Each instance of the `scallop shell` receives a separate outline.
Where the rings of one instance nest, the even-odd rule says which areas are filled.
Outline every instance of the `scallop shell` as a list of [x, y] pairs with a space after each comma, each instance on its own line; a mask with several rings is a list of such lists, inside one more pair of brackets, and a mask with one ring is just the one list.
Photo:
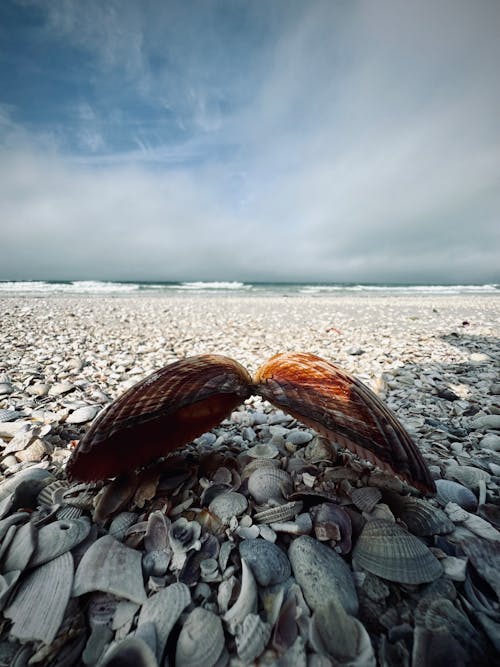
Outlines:
[[360, 567], [387, 580], [408, 584], [418, 584], [432, 581], [438, 578], [442, 573], [442, 566], [424, 543], [398, 525], [386, 520], [373, 520], [366, 524], [353, 550], [353, 562]]
[[225, 648], [224, 634], [220, 618], [212, 612], [200, 607], [196, 607], [189, 614], [184, 623], [177, 641], [175, 663], [176, 667], [213, 667], [217, 662]]
[[42, 489], [38, 495], [38, 500], [39, 504], [50, 505], [63, 503], [63, 494], [69, 487], [69, 482], [62, 480], [55, 480], [48, 484]]
[[101, 591], [113, 594], [141, 604], [145, 601], [146, 597], [143, 583], [140, 552], [125, 546], [108, 534], [94, 542], [85, 553], [76, 571], [73, 593], [75, 597], [94, 591]]
[[161, 664], [167, 641], [171, 631], [183, 611], [191, 603], [191, 597], [188, 587], [182, 583], [174, 583], [160, 590], [147, 599], [142, 606], [138, 620], [138, 627], [145, 623], [152, 622], [156, 630], [156, 653], [159, 664]]
[[269, 640], [271, 632], [271, 626], [263, 621], [257, 614], [249, 614], [244, 620], [239, 629], [235, 639], [238, 655], [245, 664], [251, 664], [264, 650]]
[[468, 511], [475, 512], [478, 506], [478, 501], [475, 495], [470, 489], [455, 481], [444, 479], [440, 479], [435, 481], [438, 499], [442, 501], [445, 505], [449, 502], [457, 504], [464, 509]]
[[251, 379], [247, 371], [235, 361], [220, 355], [200, 355], [178, 361], [168, 365], [133, 386], [104, 410], [93, 422], [69, 460], [67, 470], [70, 477], [83, 480], [102, 479], [132, 470], [151, 462], [175, 448], [188, 442], [219, 424], [238, 405], [248, 396]]
[[400, 476], [414, 486], [426, 492], [435, 492], [434, 483], [426, 464], [417, 447], [395, 416], [369, 388], [331, 363], [311, 354], [299, 353], [282, 353], [274, 356], [259, 368], [254, 378], [256, 390], [259, 394], [317, 431], [383, 469]]
[[356, 614], [358, 610], [358, 600], [350, 568], [338, 554], [328, 546], [309, 536], [300, 536], [292, 542], [289, 548], [288, 555], [296, 581], [300, 586], [308, 605], [313, 610], [322, 606], [332, 598], [339, 599], [341, 603], [348, 613]]
[[14, 621], [9, 633], [22, 641], [30, 641], [39, 640], [49, 645], [55, 638], [63, 620], [65, 610], [70, 598], [73, 581], [73, 559], [70, 553], [66, 552], [53, 560], [32, 571], [21, 584], [12, 602], [4, 611], [4, 615]]
[[111, 522], [109, 528], [109, 534], [119, 541], [123, 541], [128, 529], [136, 523], [138, 516], [136, 513], [132, 512], [124, 511], [115, 516]]
[[218, 495], [213, 499], [208, 508], [210, 512], [218, 517], [224, 524], [228, 524], [233, 516], [240, 516], [248, 508], [248, 502], [245, 496], [236, 492], [226, 492]]
[[11, 540], [8, 531], [6, 541], [10, 542], [5, 554], [2, 554], [2, 571], [7, 572], [15, 570], [24, 570], [27, 566], [36, 550], [38, 538], [38, 532], [30, 521], [17, 528], [13, 525], [9, 530], [14, 534]]
[[152, 650], [143, 640], [137, 637], [128, 637], [113, 646], [105, 653], [103, 660], [99, 663], [99, 667], [158, 667], [158, 663]]
[[289, 561], [285, 552], [276, 545], [263, 539], [248, 539], [241, 542], [239, 546], [240, 555], [248, 563], [257, 582], [262, 586], [267, 586], [283, 582], [290, 577], [291, 569]]
[[279, 452], [278, 448], [270, 443], [260, 443], [248, 449], [244, 452], [249, 456], [256, 459], [273, 459], [278, 456]]
[[270, 500], [281, 500], [293, 490], [293, 484], [291, 476], [285, 471], [279, 468], [263, 467], [255, 470], [248, 479], [248, 490], [257, 503], [262, 504], [266, 503]]
[[281, 522], [294, 519], [302, 510], [303, 506], [303, 501], [293, 501], [284, 504], [256, 512], [253, 517], [254, 521], [257, 523], [269, 524], [275, 522]]
[[351, 499], [355, 506], [362, 511], [371, 512], [374, 507], [382, 498], [382, 494], [378, 488], [374, 487], [362, 487], [353, 490], [351, 493]]
[[449, 533], [454, 530], [454, 524], [442, 510], [421, 499], [408, 496], [405, 497], [391, 494], [388, 498], [388, 503], [394, 515], [405, 523], [409, 531], [415, 535], [420, 536], [429, 536]]

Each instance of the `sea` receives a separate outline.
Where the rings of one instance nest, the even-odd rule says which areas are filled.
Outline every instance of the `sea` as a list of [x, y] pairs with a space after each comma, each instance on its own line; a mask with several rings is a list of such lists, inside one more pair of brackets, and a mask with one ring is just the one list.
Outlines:
[[252, 282], [228, 281], [139, 282], [123, 281], [96, 281], [82, 280], [60, 281], [51, 280], [45, 281], [33, 280], [31, 281], [0, 281], [0, 294], [48, 295], [52, 294], [97, 295], [159, 295], [163, 294], [174, 295], [190, 294], [194, 295], [285, 296], [289, 297], [306, 295], [311, 297], [348, 294], [414, 295], [418, 294], [427, 295], [493, 294], [500, 295], [500, 284], [403, 284], [320, 282]]

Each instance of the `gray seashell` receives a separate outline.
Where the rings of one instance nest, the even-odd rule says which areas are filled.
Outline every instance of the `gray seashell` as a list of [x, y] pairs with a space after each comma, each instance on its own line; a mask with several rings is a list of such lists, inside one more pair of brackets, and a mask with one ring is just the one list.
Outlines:
[[131, 626], [135, 616], [141, 605], [121, 598], [117, 603], [111, 626], [114, 631], [122, 630], [127, 625], [127, 630], [125, 634], [127, 634], [128, 630]]
[[93, 510], [94, 506], [94, 500], [98, 491], [102, 488], [102, 483], [83, 483], [81, 484], [72, 484], [62, 495], [62, 502], [68, 505], [78, 507], [84, 510]]
[[157, 640], [156, 653], [158, 662], [162, 661], [163, 655], [169, 634], [183, 611], [191, 603], [191, 597], [188, 587], [182, 583], [174, 583], [149, 597], [142, 605], [138, 620], [138, 625], [140, 626], [145, 623], [152, 622], [156, 629], [156, 636]]
[[477, 488], [480, 480], [484, 480], [487, 484], [490, 480], [492, 475], [482, 469], [466, 465], [453, 465], [448, 467], [445, 475], [447, 479], [451, 479], [456, 481], [471, 489]]
[[[117, 477], [110, 483], [106, 485], [95, 499], [95, 490], [92, 499], [92, 505], [87, 509], [92, 509], [95, 503], [94, 521], [101, 524], [105, 523], [108, 518], [126, 507], [134, 495], [137, 487], [137, 475], [132, 471], [130, 474], [123, 474]], [[87, 497], [84, 494], [83, 498]]]
[[164, 514], [158, 510], [153, 512], [149, 515], [146, 533], [144, 539], [144, 544], [146, 551], [154, 551], [165, 550], [169, 548], [168, 529], [167, 522]]
[[7, 572], [17, 570], [22, 571], [26, 569], [37, 547], [38, 536], [37, 531], [30, 521], [17, 528], [13, 525], [10, 530], [13, 532], [12, 540], [8, 534], [6, 541], [10, 542], [3, 557], [2, 571]]
[[81, 519], [57, 521], [42, 527], [38, 533], [38, 542], [36, 552], [30, 563], [30, 567], [37, 566], [49, 561], [70, 550], [83, 541], [88, 535], [90, 531], [90, 522], [86, 519]]
[[352, 524], [350, 516], [345, 509], [338, 505], [333, 503], [323, 503], [315, 507], [313, 515], [315, 537], [320, 541], [336, 541], [336, 550], [343, 554], [349, 553], [351, 549], [352, 528]]
[[15, 387], [11, 384], [8, 382], [0, 382], [0, 395], [5, 395], [13, 393], [15, 391]]
[[90, 635], [88, 638], [81, 656], [82, 664], [89, 665], [94, 665], [96, 664], [113, 637], [113, 631], [105, 624], [100, 624], [92, 627]]
[[43, 487], [53, 479], [52, 474], [47, 470], [43, 468], [31, 466], [22, 470], [1, 482], [0, 485], [0, 502], [16, 491], [21, 484], [30, 483], [34, 490], [38, 485], [38, 489], [36, 492], [37, 495]]
[[353, 550], [353, 563], [362, 568], [387, 580], [408, 584], [418, 584], [432, 581], [442, 575], [442, 566], [432, 553], [423, 542], [396, 524], [385, 520], [373, 520], [366, 524]]
[[258, 459], [273, 459], [277, 457], [279, 453], [279, 451], [277, 447], [269, 443], [260, 443], [248, 449], [247, 449], [245, 453], [253, 458]]
[[100, 411], [101, 410], [100, 406], [96, 405], [86, 405], [78, 408], [71, 413], [66, 419], [66, 423], [73, 424], [77, 424], [86, 423], [93, 420]]
[[67, 381], [63, 381], [55, 384], [50, 387], [49, 392], [49, 396], [59, 396], [74, 390], [77, 387], [71, 383]]
[[69, 487], [68, 482], [57, 479], [48, 484], [42, 489], [38, 495], [38, 503], [44, 505], [50, 506], [55, 504], [59, 504], [63, 502], [63, 494]]
[[287, 533], [291, 535], [306, 535], [312, 532], [312, 521], [310, 513], [306, 512], [298, 515], [293, 521], [275, 522], [270, 523], [269, 526], [273, 531]]
[[12, 591], [16, 585], [19, 578], [22, 574], [20, 570], [15, 570], [5, 573], [4, 575], [0, 575], [0, 611], [3, 609], [9, 598]]
[[143, 640], [138, 637], [128, 637], [113, 646], [105, 653], [102, 662], [99, 663], [99, 667], [158, 667], [158, 663], [152, 650]]
[[147, 579], [151, 576], [156, 577], [163, 577], [167, 572], [171, 557], [171, 551], [163, 550], [155, 550], [151, 551], [143, 552], [142, 559], [142, 566], [144, 575]]
[[93, 591], [101, 591], [113, 594], [141, 604], [145, 601], [146, 597], [143, 583], [140, 552], [125, 546], [108, 534], [95, 541], [84, 555], [76, 571], [73, 593], [75, 597]]
[[462, 548], [478, 572], [489, 584], [495, 592], [500, 601], [500, 550], [497, 543], [488, 542], [482, 539], [474, 538], [461, 544]]
[[281, 500], [289, 494], [293, 488], [293, 484], [291, 476], [284, 470], [277, 468], [273, 468], [266, 466], [255, 470], [248, 479], [248, 490], [257, 503], [262, 504], [266, 503], [270, 500]]
[[194, 548], [199, 548], [199, 540], [201, 533], [201, 525], [195, 521], [189, 521], [185, 518], [181, 517], [171, 524], [169, 535], [169, 541], [174, 553], [185, 553]]
[[68, 505], [63, 505], [56, 510], [56, 518], [63, 521], [70, 520], [74, 520], [80, 518], [83, 514], [83, 510], [80, 508]]
[[424, 666], [436, 664], [435, 659], [446, 660], [447, 664], [464, 666], [471, 663], [469, 663], [466, 651], [457, 640], [453, 637], [448, 628], [442, 626], [432, 629], [417, 624], [414, 631], [411, 664], [424, 667]]
[[271, 626], [263, 621], [257, 614], [249, 614], [244, 620], [239, 628], [235, 639], [238, 655], [245, 664], [250, 664], [262, 654], [269, 640], [271, 632]]
[[403, 521], [411, 533], [418, 536], [427, 536], [450, 533], [454, 530], [454, 525], [443, 511], [422, 499], [409, 496], [400, 496], [396, 494], [390, 494], [388, 501], [390, 507], [395, 516]]
[[287, 503], [256, 512], [253, 517], [254, 521], [257, 523], [263, 523], [267, 524], [275, 522], [280, 522], [292, 520], [302, 511], [303, 505], [303, 501], [292, 501]]
[[53, 560], [32, 571], [21, 584], [12, 602], [4, 611], [4, 615], [14, 621], [9, 633], [22, 641], [34, 641], [39, 640], [46, 644], [50, 644], [55, 638], [63, 620], [65, 610], [70, 598], [73, 581], [73, 559], [70, 553], [66, 552]]
[[[11, 526], [20, 524], [24, 523], [30, 519], [30, 514], [26, 512], [19, 511], [5, 518], [0, 520], [0, 543], [2, 543], [6, 534], [8, 530]], [[2, 545], [2, 553], [3, 551], [3, 543]], [[0, 561], [2, 556], [0, 554]]]
[[198, 606], [190, 612], [184, 623], [177, 641], [175, 663], [176, 667], [214, 667], [225, 648], [225, 640], [221, 620], [216, 614]]
[[475, 495], [470, 489], [455, 481], [444, 479], [437, 479], [435, 483], [437, 491], [437, 498], [445, 505], [449, 502], [457, 504], [464, 509], [471, 512], [476, 512], [478, 505], [478, 501]]
[[234, 605], [227, 611], [223, 617], [228, 626], [229, 632], [235, 634], [238, 625], [242, 623], [248, 614], [256, 613], [257, 609], [257, 588], [255, 580], [251, 570], [246, 560], [242, 557], [241, 561], [242, 569], [242, 577], [240, 593]]
[[355, 506], [362, 511], [371, 512], [375, 506], [382, 498], [382, 494], [378, 488], [371, 486], [373, 487], [363, 487], [352, 490], [351, 499]]
[[323, 606], [315, 610], [311, 620], [309, 640], [312, 646], [320, 655], [327, 655], [334, 659], [337, 664], [347, 664], [353, 667], [375, 667], [376, 661], [370, 638], [365, 628], [358, 620], [346, 613], [339, 600], [332, 598]]
[[[448, 503], [445, 508], [445, 510], [449, 517], [454, 522], [462, 522], [470, 532], [483, 538], [490, 541], [500, 542], [500, 531], [496, 530], [489, 522], [474, 514], [468, 512], [457, 505], [452, 503]], [[457, 538], [457, 528], [455, 528], [454, 535], [455, 541]]]
[[240, 516], [248, 508], [248, 500], [241, 494], [233, 491], [217, 495], [209, 505], [209, 511], [217, 516], [224, 524], [228, 525], [233, 516]]
[[109, 534], [119, 541], [123, 540], [129, 528], [136, 523], [138, 517], [137, 513], [124, 511], [120, 513], [113, 518], [109, 527]]
[[248, 563], [257, 582], [262, 586], [267, 586], [283, 582], [288, 579], [291, 573], [291, 569], [289, 561], [284, 551], [274, 544], [263, 539], [248, 539], [241, 542], [239, 546], [240, 555]]
[[4, 422], [2, 423], [9, 422], [15, 420], [20, 416], [23, 414], [14, 410], [4, 409], [0, 409], [0, 422]]
[[301, 588], [309, 607], [313, 610], [322, 606], [332, 598], [338, 599], [348, 613], [355, 615], [358, 610], [358, 600], [351, 570], [341, 557], [331, 548], [309, 536], [300, 536], [291, 543], [288, 554], [294, 575]]

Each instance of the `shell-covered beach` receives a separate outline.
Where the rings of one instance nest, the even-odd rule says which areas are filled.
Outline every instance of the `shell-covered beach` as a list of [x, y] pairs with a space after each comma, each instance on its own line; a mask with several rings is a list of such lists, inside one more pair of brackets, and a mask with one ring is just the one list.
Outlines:
[[[110, 296], [57, 294], [50, 296], [1, 296], [0, 371], [0, 665], [253, 665], [419, 665], [434, 665], [445, 655], [452, 665], [494, 665], [500, 654], [500, 301], [499, 295], [387, 295], [345, 294], [321, 296], [172, 295]], [[394, 476], [366, 463], [258, 396], [250, 397], [222, 423], [143, 471], [131, 471], [114, 480], [83, 484], [68, 481], [65, 468], [71, 453], [100, 411], [140, 380], [168, 364], [198, 354], [228, 355], [251, 373], [277, 352], [308, 352], [333, 362], [371, 388], [393, 412], [419, 448], [436, 483], [437, 495], [425, 498]]]

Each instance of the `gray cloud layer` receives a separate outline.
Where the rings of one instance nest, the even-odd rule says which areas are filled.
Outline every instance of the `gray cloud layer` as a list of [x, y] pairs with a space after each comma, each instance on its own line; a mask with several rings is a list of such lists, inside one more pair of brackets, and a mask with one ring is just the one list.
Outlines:
[[[195, 17], [177, 8], [176, 21], [168, 13], [151, 18], [163, 3], [150, 3], [149, 14], [141, 3], [119, 3], [128, 9], [112, 14], [113, 3], [84, 3], [93, 10], [83, 12], [81, 2], [50, 3], [45, 37], [77, 45], [84, 58], [95, 58], [94, 65], [147, 101], [172, 113], [179, 131], [168, 140], [133, 131], [130, 145], [119, 151], [111, 145], [112, 124], [96, 98], [75, 100], [75, 120], [80, 150], [68, 150], [63, 128], [23, 125], [10, 105], [0, 106], [0, 135], [3, 147], [0, 165], [0, 279], [44, 278], [314, 280], [465, 282], [500, 282], [500, 133], [499, 38], [500, 6], [495, 2], [441, 2], [404, 4], [395, 2], [286, 3], [286, 16], [266, 16], [266, 5], [255, 2], [252, 16], [254, 33], [246, 31], [248, 62], [237, 46], [238, 34], [228, 46], [221, 42], [213, 4]], [[170, 39], [161, 53], [161, 26]], [[120, 122], [118, 107], [110, 115]]]

